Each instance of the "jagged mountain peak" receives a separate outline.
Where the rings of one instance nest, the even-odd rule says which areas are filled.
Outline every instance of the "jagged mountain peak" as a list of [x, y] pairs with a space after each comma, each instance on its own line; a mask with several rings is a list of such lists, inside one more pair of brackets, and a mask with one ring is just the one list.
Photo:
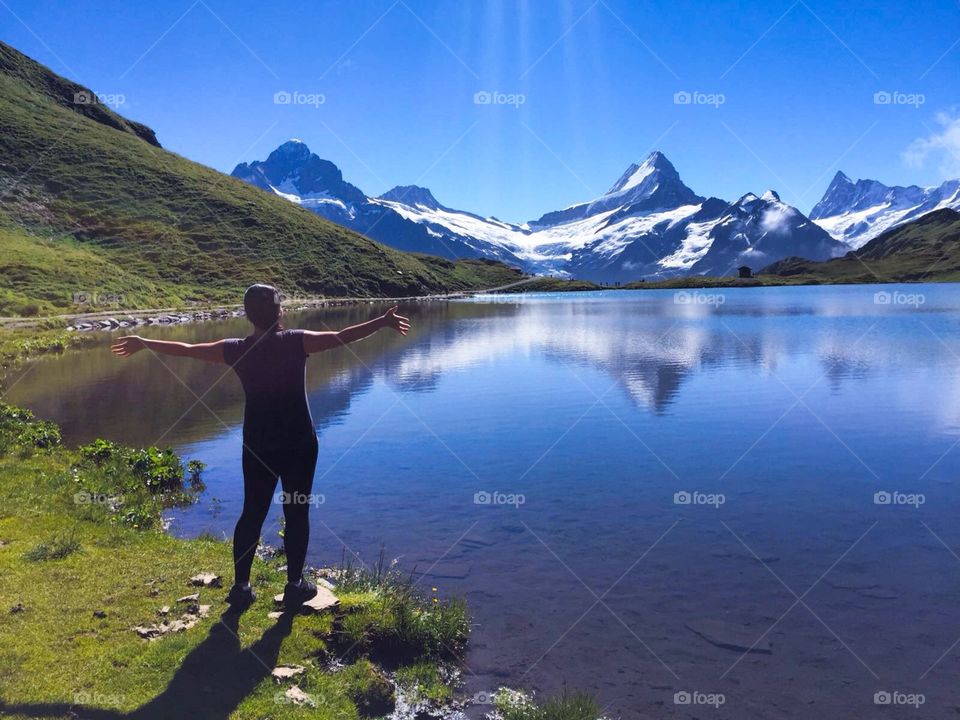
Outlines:
[[623, 192], [641, 184], [648, 178], [656, 174], [664, 174], [667, 178], [679, 181], [679, 174], [664, 154], [659, 151], [654, 151], [640, 164], [632, 163], [608, 191], [605, 195], [610, 195]]
[[423, 206], [432, 209], [438, 209], [442, 207], [432, 194], [429, 189], [421, 186], [411, 185], [405, 186], [396, 186], [387, 192], [380, 195], [378, 199], [396, 202], [411, 206]]
[[312, 154], [308, 146], [301, 140], [297, 138], [293, 138], [283, 143], [274, 150], [270, 155], [273, 156], [296, 157], [307, 158]]
[[811, 210], [810, 217], [834, 237], [849, 243], [854, 249], [859, 248], [882, 233], [925, 214], [945, 207], [960, 208], [960, 180], [949, 180], [936, 187], [902, 186], [888, 186], [881, 182], [869, 179], [859, 179], [854, 182], [839, 171], [834, 177], [823, 196]]
[[312, 153], [306, 143], [298, 139], [292, 139], [283, 143], [270, 153], [266, 160], [239, 164], [231, 174], [235, 177], [268, 190], [304, 197], [322, 195], [339, 199], [352, 204], [366, 202], [366, 197], [361, 190], [343, 180], [342, 172], [337, 165]]
[[629, 208], [634, 212], [673, 208], [700, 203], [704, 200], [683, 183], [677, 171], [663, 153], [654, 150], [641, 164], [632, 163], [605, 194], [588, 202], [575, 204], [563, 210], [547, 213], [529, 225], [538, 227], [556, 225], [574, 221], [619, 208]]
[[854, 184], [854, 181], [842, 171], [838, 170], [835, 174], [828, 188], [832, 188], [836, 186], [850, 185]]

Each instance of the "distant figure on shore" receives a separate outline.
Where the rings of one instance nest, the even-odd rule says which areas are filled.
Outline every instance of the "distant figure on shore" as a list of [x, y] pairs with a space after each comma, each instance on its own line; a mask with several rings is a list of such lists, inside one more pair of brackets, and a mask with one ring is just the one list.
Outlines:
[[237, 610], [245, 609], [257, 598], [250, 584], [250, 571], [264, 520], [267, 516], [278, 478], [281, 484], [285, 522], [284, 543], [288, 563], [283, 605], [295, 608], [316, 595], [316, 586], [302, 577], [309, 537], [308, 513], [319, 444], [306, 398], [305, 373], [307, 356], [361, 340], [386, 327], [406, 335], [410, 327], [409, 319], [396, 314], [396, 306], [372, 320], [337, 331], [285, 330], [280, 322], [283, 314], [280, 294], [273, 286], [258, 284], [250, 286], [244, 294], [244, 310], [254, 329], [251, 336], [196, 344], [148, 339], [135, 336], [120, 337], [110, 350], [119, 357], [127, 357], [145, 348], [156, 353], [230, 365], [239, 377], [245, 393], [242, 464], [244, 483], [244, 507], [235, 529], [233, 543], [235, 580], [226, 601]]

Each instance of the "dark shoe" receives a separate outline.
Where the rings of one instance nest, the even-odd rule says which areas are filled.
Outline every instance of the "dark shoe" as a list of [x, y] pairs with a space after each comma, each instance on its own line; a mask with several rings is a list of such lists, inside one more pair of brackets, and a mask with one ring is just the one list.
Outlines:
[[311, 599], [317, 595], [317, 586], [305, 580], [301, 579], [298, 583], [287, 583], [284, 590], [283, 601], [283, 605], [288, 608], [298, 607]]
[[226, 598], [226, 603], [230, 605], [235, 609], [244, 609], [250, 606], [256, 599], [256, 595], [249, 584], [247, 583], [242, 585], [234, 584]]

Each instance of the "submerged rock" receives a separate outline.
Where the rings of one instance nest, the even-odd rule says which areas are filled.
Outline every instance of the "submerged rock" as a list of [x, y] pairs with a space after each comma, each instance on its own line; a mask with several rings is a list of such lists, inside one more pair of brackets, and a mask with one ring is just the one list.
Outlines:
[[732, 626], [724, 622], [708, 620], [701, 620], [694, 624], [685, 624], [686, 628], [707, 642], [719, 648], [745, 653], [772, 654], [772, 648], [766, 636], [758, 639], [757, 632], [749, 628]]
[[899, 594], [882, 586], [879, 584], [868, 580], [864, 580], [857, 577], [846, 577], [842, 576], [834, 579], [826, 578], [823, 582], [834, 589], [853, 592], [863, 597], [874, 599], [887, 600], [897, 599]]

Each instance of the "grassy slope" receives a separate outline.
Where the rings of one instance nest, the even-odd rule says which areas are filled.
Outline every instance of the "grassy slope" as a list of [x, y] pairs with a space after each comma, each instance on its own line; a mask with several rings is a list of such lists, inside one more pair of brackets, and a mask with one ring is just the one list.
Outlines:
[[501, 264], [481, 262], [456, 263], [395, 251], [327, 221], [291, 203], [150, 144], [150, 131], [99, 106], [75, 105], [71, 98], [83, 90], [0, 42], [0, 192], [0, 266], [6, 281], [0, 297], [0, 315], [73, 309], [74, 292], [121, 294], [129, 307], [162, 307], [193, 301], [235, 301], [239, 289], [254, 281], [274, 282], [286, 291], [339, 296], [398, 296], [509, 284], [521, 275]]
[[757, 277], [747, 279], [725, 276], [691, 276], [657, 281], [645, 281], [630, 283], [624, 286], [627, 289], [669, 289], [745, 287], [756, 287], [767, 284], [785, 284], [777, 278]]
[[793, 258], [782, 260], [764, 269], [764, 273], [778, 276], [789, 282], [827, 283], [860, 282], [909, 282], [928, 281], [949, 282], [960, 281], [960, 212], [944, 208], [878, 236], [858, 250], [843, 257], [823, 262], [816, 262]]

